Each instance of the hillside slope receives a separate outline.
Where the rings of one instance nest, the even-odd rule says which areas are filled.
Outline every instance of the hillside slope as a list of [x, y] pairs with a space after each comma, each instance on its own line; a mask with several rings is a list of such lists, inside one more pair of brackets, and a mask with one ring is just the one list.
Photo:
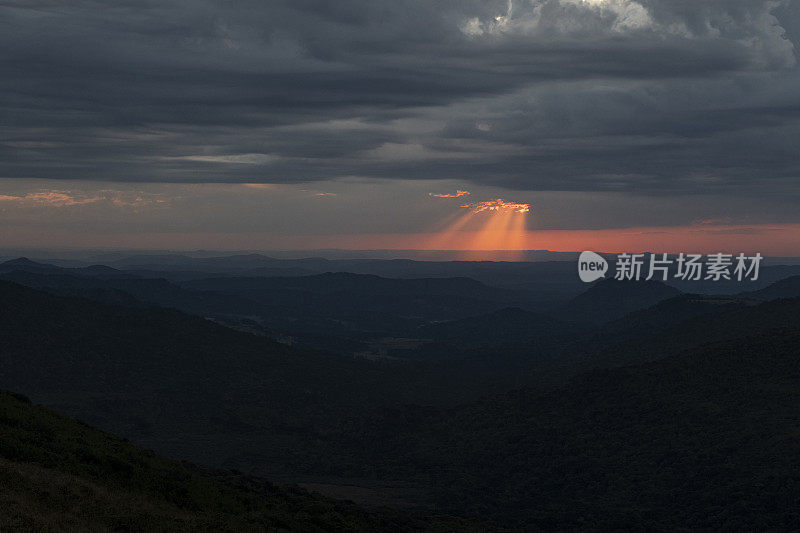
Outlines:
[[206, 320], [173, 310], [157, 308], [140, 309], [106, 305], [78, 298], [56, 296], [6, 282], [0, 282], [0, 388], [13, 388], [50, 407], [101, 428], [125, 436], [169, 455], [216, 466], [243, 454], [248, 455], [247, 464], [259, 466], [262, 472], [282, 469], [284, 454], [309, 433], [329, 427], [351, 410], [399, 400], [411, 375], [407, 367], [295, 350], [268, 339], [237, 332]]
[[[800, 525], [800, 470], [795, 459], [800, 453], [800, 327], [797, 320], [800, 301], [783, 300], [709, 317], [692, 343], [673, 345], [660, 360], [635, 366], [593, 370], [548, 393], [523, 390], [449, 410], [411, 408], [384, 412], [382, 416], [354, 423], [325, 444], [328, 473], [355, 468], [401, 479], [426, 479], [444, 510], [501, 520], [531, 529], [648, 530], [720, 529], [739, 530], [796, 530]], [[356, 446], [365, 441], [377, 443], [365, 451]], [[708, 341], [701, 343], [702, 330], [709, 333]]]
[[611, 278], [598, 281], [589, 286], [587, 290], [568, 302], [557, 311], [557, 317], [573, 322], [579, 321], [595, 324], [602, 324], [619, 318], [634, 311], [647, 308], [659, 302], [679, 295], [681, 291], [658, 281], [620, 281]]
[[135, 531], [421, 531], [479, 530], [476, 525], [458, 519], [417, 517], [388, 510], [367, 511], [351, 503], [325, 498], [295, 487], [282, 487], [263, 480], [228, 471], [201, 470], [164, 459], [123, 439], [100, 431], [31, 403], [21, 395], [0, 391], [0, 530], [94, 531], [124, 530]]
[[760, 300], [770, 300], [782, 298], [795, 298], [800, 297], [800, 276], [793, 276], [778, 281], [760, 290], [742, 293], [737, 296], [741, 298]]

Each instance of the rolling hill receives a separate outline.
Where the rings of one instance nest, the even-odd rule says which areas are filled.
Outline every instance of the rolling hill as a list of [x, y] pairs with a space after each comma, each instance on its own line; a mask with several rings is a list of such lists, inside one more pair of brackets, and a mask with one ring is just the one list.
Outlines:
[[452, 320], [491, 312], [513, 305], [535, 308], [540, 306], [536, 294], [491, 287], [469, 278], [390, 279], [372, 275], [330, 272], [308, 276], [276, 277], [221, 277], [171, 281], [162, 278], [144, 277], [102, 266], [79, 268], [63, 268], [30, 261], [23, 258], [0, 264], [0, 278], [61, 295], [80, 296], [106, 303], [134, 306], [152, 305], [174, 308], [236, 326], [248, 323], [248, 330], [282, 338], [305, 348], [327, 350], [350, 354], [363, 350], [363, 341], [384, 337], [400, 337], [413, 335], [416, 328], [432, 321]]
[[588, 289], [571, 300], [557, 310], [557, 316], [565, 320], [595, 324], [602, 324], [619, 318], [631, 312], [649, 307], [659, 302], [680, 294], [679, 290], [657, 281], [618, 281], [611, 278], [601, 280], [592, 284]]
[[566, 322], [541, 314], [518, 308], [506, 308], [487, 314], [422, 326], [419, 330], [419, 336], [442, 342], [471, 347], [509, 344], [536, 340], [540, 338], [562, 337], [575, 334], [581, 327], [577, 324]]
[[[325, 443], [328, 472], [355, 468], [401, 479], [424, 479], [433, 487], [440, 508], [475, 516], [491, 517], [527, 530], [720, 530], [795, 530], [800, 524], [797, 504], [800, 500], [800, 471], [794, 459], [800, 452], [800, 325], [797, 321], [800, 302], [784, 300], [719, 314], [698, 327], [719, 326], [707, 340], [683, 349], [677, 344], [658, 361], [616, 368], [599, 368], [579, 376], [553, 391], [522, 390], [448, 410], [424, 409], [391, 410], [351, 425]], [[374, 446], [354, 454], [358, 442], [375, 442]]]
[[[10, 283], [0, 283], [0, 387], [14, 387], [40, 402], [175, 458], [326, 486], [354, 485], [402, 492], [404, 500], [453, 515], [485, 518], [520, 529], [637, 529], [660, 530], [690, 529], [789, 530], [800, 525], [795, 509], [800, 499], [800, 474], [793, 460], [800, 452], [800, 352], [800, 299], [783, 299], [760, 303], [685, 295], [669, 299], [600, 328], [580, 341], [597, 342], [600, 352], [574, 364], [558, 385], [489, 395], [455, 406], [409, 405], [408, 396], [442, 379], [441, 387], [471, 389], [482, 369], [476, 364], [468, 373], [446, 361], [436, 378], [429, 373], [433, 367], [417, 363], [373, 362], [301, 351], [170, 309], [111, 306], [79, 298], [56, 296]], [[496, 314], [497, 320], [513, 328], [516, 318], [525, 324], [532, 316], [514, 309]], [[532, 356], [531, 345], [522, 341], [512, 357]], [[500, 365], [493, 352], [488, 350], [485, 365]]]
[[737, 297], [744, 299], [751, 299], [764, 301], [782, 298], [795, 298], [800, 297], [800, 276], [792, 276], [778, 281], [760, 290], [746, 292], [738, 294]]
[[376, 404], [376, 399], [391, 403], [402, 401], [406, 383], [414, 375], [409, 367], [295, 350], [266, 338], [235, 331], [200, 318], [169, 309], [112, 306], [77, 298], [56, 296], [7, 282], [0, 282], [0, 387], [15, 388], [39, 402], [106, 430], [121, 434], [169, 455], [217, 465], [247, 450], [258, 454], [262, 472], [281, 470], [285, 451], [310, 431], [321, 431], [352, 410]]
[[451, 531], [455, 529], [470, 531], [486, 531], [488, 526], [447, 517], [426, 517], [384, 509], [366, 510], [353, 504], [312, 494], [295, 486], [281, 486], [233, 471], [216, 470], [169, 461], [114, 435], [99, 431], [80, 422], [31, 403], [25, 396], [0, 390], [0, 526], [3, 530], [24, 531], [266, 531]]

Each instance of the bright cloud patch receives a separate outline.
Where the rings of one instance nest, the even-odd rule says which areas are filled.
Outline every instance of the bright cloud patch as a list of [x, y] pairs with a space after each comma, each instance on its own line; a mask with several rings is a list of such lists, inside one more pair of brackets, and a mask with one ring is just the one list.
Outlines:
[[473, 213], [487, 212], [508, 213], [528, 213], [531, 207], [530, 204], [510, 202], [507, 202], [499, 198], [495, 200], [473, 203], [462, 206], [462, 207], [470, 209]]
[[455, 198], [470, 195], [470, 192], [465, 190], [458, 190], [454, 193], [448, 193], [442, 194], [432, 193], [428, 193], [429, 196], [440, 198]]
[[145, 195], [123, 191], [101, 190], [94, 194], [85, 194], [64, 190], [44, 190], [36, 192], [31, 192], [21, 195], [0, 195], [0, 202], [7, 203], [13, 203], [24, 206], [68, 207], [85, 205], [106, 202], [117, 207], [141, 207], [146, 205], [165, 204], [167, 200], [151, 195]]

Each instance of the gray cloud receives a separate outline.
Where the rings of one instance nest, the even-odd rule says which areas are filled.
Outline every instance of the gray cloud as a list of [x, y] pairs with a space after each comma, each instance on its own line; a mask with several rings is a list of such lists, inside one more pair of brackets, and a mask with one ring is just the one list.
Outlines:
[[286, 1], [103, 2], [97, 1], [0, 2], [0, 177], [169, 182], [243, 182], [292, 183], [352, 176], [403, 179], [452, 179], [522, 190], [615, 191], [656, 194], [716, 193], [797, 195], [800, 166], [796, 147], [800, 134], [800, 84], [794, 47], [800, 28], [797, 2], [756, 0], [610, 0], [440, 1]]

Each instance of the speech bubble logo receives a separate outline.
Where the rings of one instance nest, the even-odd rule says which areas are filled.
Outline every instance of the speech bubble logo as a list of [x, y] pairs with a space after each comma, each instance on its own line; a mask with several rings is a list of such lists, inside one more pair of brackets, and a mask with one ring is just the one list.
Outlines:
[[603, 257], [596, 253], [591, 251], [585, 251], [580, 254], [578, 262], [578, 273], [581, 281], [589, 283], [604, 277], [608, 269], [608, 263]]

